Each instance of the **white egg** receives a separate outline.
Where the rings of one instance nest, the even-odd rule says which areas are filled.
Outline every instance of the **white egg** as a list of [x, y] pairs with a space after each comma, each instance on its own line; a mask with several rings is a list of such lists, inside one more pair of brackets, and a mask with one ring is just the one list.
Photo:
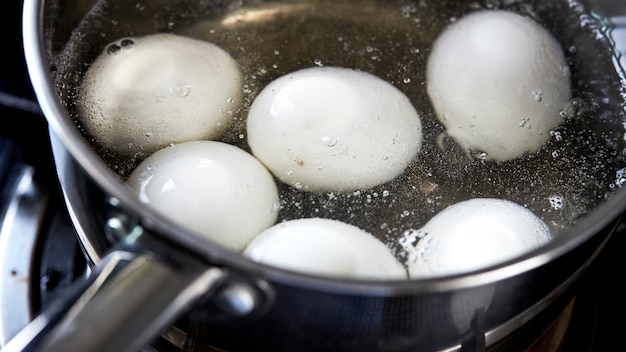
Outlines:
[[312, 218], [286, 221], [278, 224], [266, 230], [254, 239], [244, 251], [243, 255], [255, 261], [289, 270], [317, 275], [346, 278], [373, 279], [407, 279], [406, 269], [394, 256], [388, 247], [366, 231], [352, 225], [335, 220]]
[[366, 189], [391, 180], [401, 174], [421, 149], [422, 134], [420, 118], [408, 98], [399, 90], [389, 83], [371, 74], [355, 70], [336, 67], [316, 67], [301, 70], [281, 77], [269, 84], [254, 101], [250, 109], [247, 123], [248, 141], [254, 155], [260, 160], [282, 181], [294, 187], [308, 191], [318, 192]]
[[229, 124], [233, 113], [240, 105], [242, 93], [242, 77], [236, 62], [222, 49], [212, 43], [172, 34], [156, 34], [140, 37], [124, 38], [108, 45], [89, 68], [82, 80], [77, 108], [82, 126], [104, 146], [124, 154], [130, 155], [141, 152], [147, 155], [170, 144], [194, 140], [217, 138]]
[[570, 72], [561, 46], [547, 30], [531, 19], [511, 12], [501, 11], [481, 11], [463, 17], [445, 30], [435, 42], [427, 64], [427, 91], [439, 119], [446, 128], [448, 134], [469, 152], [493, 160], [504, 161], [516, 158], [523, 154], [537, 151], [549, 138], [549, 132], [561, 123], [560, 112], [571, 98], [570, 85]]
[[209, 239], [229, 248], [239, 251], [243, 250], [252, 238], [273, 224], [277, 218], [278, 192], [274, 179], [267, 169], [251, 155], [232, 145], [214, 141], [192, 141], [164, 148], [151, 155], [138, 166], [129, 177], [127, 181], [128, 186], [138, 194], [140, 200], [152, 207], [169, 219]]
[[407, 265], [410, 278], [422, 278], [458, 274], [486, 268], [513, 259], [541, 246], [551, 240], [553, 236], [545, 223], [528, 209], [511, 201], [489, 198], [477, 198], [458, 203], [448, 207], [428, 221], [424, 227], [417, 231], [408, 231], [400, 242], [408, 254]]

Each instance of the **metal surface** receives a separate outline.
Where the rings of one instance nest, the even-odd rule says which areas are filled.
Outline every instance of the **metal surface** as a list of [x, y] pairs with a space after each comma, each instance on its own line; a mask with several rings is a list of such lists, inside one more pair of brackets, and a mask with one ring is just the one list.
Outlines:
[[43, 222], [46, 205], [46, 194], [34, 181], [34, 168], [22, 164], [21, 170], [15, 184], [13, 195], [4, 214], [0, 218], [1, 227], [0, 232], [0, 308], [0, 321], [4, 322], [0, 327], [0, 345], [4, 344], [29, 323], [29, 317], [33, 307], [30, 301], [30, 287], [31, 263], [35, 254], [36, 240]]
[[[244, 275], [250, 282], [267, 281], [275, 300], [260, 313], [233, 320], [232, 312], [215, 311], [216, 302], [208, 301], [194, 307], [189, 319], [205, 322], [211, 329], [217, 344], [233, 351], [257, 348], [271, 348], [275, 350], [413, 350], [418, 346], [427, 350], [449, 349], [483, 350], [501, 339], [498, 335], [505, 335], [546, 310], [547, 306], [558, 298], [567, 298], [574, 280], [588, 266], [612, 232], [614, 223], [626, 206], [626, 193], [619, 192], [567, 233], [543, 248], [518, 259], [479, 272], [447, 278], [400, 282], [343, 281], [302, 275], [253, 263], [236, 254], [207, 242], [160, 217], [142, 205], [126, 191], [122, 184], [99, 159], [77, 130], [59, 101], [56, 89], [49, 78], [49, 56], [63, 44], [68, 31], [49, 30], [60, 23], [73, 27], [87, 2], [80, 2], [63, 21], [56, 16], [65, 6], [46, 8], [43, 1], [25, 1], [24, 31], [26, 55], [35, 89], [45, 115], [49, 119], [52, 133], [60, 141], [55, 151], [61, 182], [76, 225], [84, 236], [80, 239], [97, 265], [111, 244], [103, 230], [110, 219], [112, 210], [127, 214], [156, 242], [185, 248], [193, 255], [203, 259], [206, 266], [226, 267]], [[614, 11], [599, 7], [605, 2], [596, 2], [599, 12]], [[44, 37], [44, 33], [55, 35], [54, 40]], [[244, 313], [250, 310], [243, 304]], [[505, 333], [497, 333], [498, 327]]]
[[[171, 260], [157, 259], [152, 255], [127, 252], [117, 250], [105, 258], [96, 271], [90, 275], [89, 279], [73, 288], [64, 298], [51, 305], [39, 315], [7, 343], [1, 350], [6, 351], [85, 351], [101, 345], [104, 350], [134, 352], [145, 346], [172, 321], [188, 308], [190, 304], [203, 297], [223, 276], [223, 272], [216, 268], [209, 269], [186, 258], [184, 266]], [[127, 243], [128, 248], [134, 247], [135, 243]]]

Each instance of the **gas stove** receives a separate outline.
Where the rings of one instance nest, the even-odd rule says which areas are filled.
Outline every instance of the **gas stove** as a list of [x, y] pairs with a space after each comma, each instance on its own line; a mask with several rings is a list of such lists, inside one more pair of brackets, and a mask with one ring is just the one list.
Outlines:
[[[55, 171], [46, 122], [40, 111], [31, 87], [23, 56], [21, 33], [21, 1], [7, 0], [2, 3], [2, 45], [4, 49], [3, 64], [0, 68], [0, 347], [25, 325], [53, 299], [73, 282], [89, 273], [88, 265], [67, 212]], [[626, 303], [619, 287], [626, 271], [626, 221], [623, 221], [600, 255], [580, 279], [575, 298], [555, 322], [546, 322], [546, 333], [537, 341], [527, 341], [522, 349], [529, 351], [604, 351], [613, 350], [620, 345], [623, 326], [620, 319], [626, 315]], [[208, 332], [183, 320], [166, 331], [146, 347], [145, 351], [220, 351], [211, 345]]]

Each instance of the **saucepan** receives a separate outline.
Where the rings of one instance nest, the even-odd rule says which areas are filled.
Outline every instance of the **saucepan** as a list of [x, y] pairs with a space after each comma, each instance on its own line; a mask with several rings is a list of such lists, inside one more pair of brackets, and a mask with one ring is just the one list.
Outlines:
[[[49, 127], [56, 167], [68, 209], [91, 270], [90, 275], [35, 317], [2, 350], [92, 350], [137, 351], [183, 321], [208, 332], [212, 346], [228, 351], [271, 350], [393, 351], [436, 350], [522, 350], [555, 319], [575, 295], [577, 280], [603, 248], [626, 206], [626, 163], [624, 78], [619, 55], [626, 43], [617, 35], [625, 7], [610, 1], [207, 1], [25, 0], [24, 5], [24, 47], [31, 80]], [[379, 256], [340, 237], [323, 244], [326, 229], [291, 226], [299, 220], [331, 221], [341, 235], [367, 233], [399, 263], [401, 276], [343, 276], [354, 263], [379, 263]], [[184, 187], [173, 179], [189, 176], [187, 187], [200, 193], [211, 188], [210, 201], [200, 204], [200, 219], [173, 214], [182, 207], [175, 196], [163, 202], [170, 212], [155, 205], [145, 180], [155, 179], [168, 160], [174, 160], [160, 192]], [[224, 175], [221, 170], [187, 172], [181, 147], [219, 144], [230, 162], [243, 153], [253, 168]], [[226, 245], [218, 235], [230, 232], [238, 239], [259, 217], [265, 220], [258, 238], [275, 226], [310, 235], [312, 240], [254, 252], [248, 249], [257, 238]], [[514, 236], [531, 236], [533, 245], [499, 260], [474, 267], [466, 263], [525, 246], [524, 241], [511, 244], [490, 235]], [[532, 223], [509, 219], [472, 225], [472, 219], [523, 208], [524, 219], [541, 219]], [[133, 120], [159, 120], [164, 112], [175, 120], [144, 131]], [[324, 270], [288, 264], [286, 259], [317, 258]], [[257, 215], [263, 204], [247, 191], [257, 188], [270, 195], [270, 207]], [[215, 121], [197, 124], [194, 109], [212, 109]], [[219, 184], [250, 176], [251, 181], [233, 191]], [[431, 254], [420, 243], [442, 244], [442, 258]], [[164, 94], [157, 90], [161, 77], [173, 78]], [[217, 212], [229, 207], [230, 199], [240, 199], [234, 214]], [[193, 141], [168, 139], [169, 132], [188, 134]], [[302, 150], [302, 144], [323, 151], [321, 158]], [[142, 57], [123, 67], [115, 59]], [[458, 261], [460, 266], [451, 272], [436, 271]], [[320, 126], [348, 126], [346, 130], [320, 130]], [[349, 265], [341, 257], [344, 250], [355, 256]], [[423, 261], [429, 262], [423, 271], [410, 269]], [[448, 228], [459, 221], [462, 236]], [[201, 132], [209, 123], [219, 134]], [[444, 214], [454, 215], [435, 225], [434, 220]], [[164, 158], [145, 166], [157, 154]], [[454, 206], [471, 201], [465, 210]], [[448, 254], [461, 243], [462, 251]], [[204, 236], [204, 228], [218, 236]], [[302, 135], [289, 136], [297, 127]], [[258, 259], [268, 252], [269, 262]]]

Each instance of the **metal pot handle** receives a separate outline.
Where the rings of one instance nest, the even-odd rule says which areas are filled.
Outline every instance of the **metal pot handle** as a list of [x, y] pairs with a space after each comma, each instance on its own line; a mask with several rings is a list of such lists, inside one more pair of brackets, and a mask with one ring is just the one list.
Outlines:
[[167, 258], [152, 252], [146, 252], [144, 248], [137, 250], [138, 243], [150, 236], [139, 236], [123, 241], [98, 265], [87, 279], [76, 284], [59, 300], [53, 303], [22, 330], [2, 348], [2, 352], [21, 351], [137, 351], [144, 347], [180, 315], [189, 309], [191, 305], [208, 294], [216, 294], [214, 289], [222, 283], [227, 271], [216, 267], [210, 267], [204, 262], [176, 250], [168, 249]]

